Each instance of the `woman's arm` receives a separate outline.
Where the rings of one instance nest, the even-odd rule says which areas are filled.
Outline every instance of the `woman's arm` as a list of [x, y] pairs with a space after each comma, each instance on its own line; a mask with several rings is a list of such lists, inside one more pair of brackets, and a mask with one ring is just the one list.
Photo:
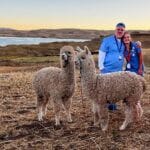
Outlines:
[[142, 52], [140, 52], [138, 53], [139, 61], [139, 65], [138, 74], [141, 75], [143, 74], [143, 68], [142, 70], [143, 65], [142, 67], [143, 63], [143, 59]]

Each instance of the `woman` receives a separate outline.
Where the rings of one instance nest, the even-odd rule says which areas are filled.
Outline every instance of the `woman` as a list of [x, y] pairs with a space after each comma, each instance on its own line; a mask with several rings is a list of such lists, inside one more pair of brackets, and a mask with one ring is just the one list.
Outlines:
[[142, 55], [141, 46], [140, 42], [133, 42], [131, 36], [128, 32], [125, 32], [123, 37], [123, 41], [125, 46], [124, 56], [126, 60], [127, 64], [126, 65], [126, 69], [124, 70], [134, 72], [138, 74], [139, 75], [143, 76], [144, 70], [143, 60]]

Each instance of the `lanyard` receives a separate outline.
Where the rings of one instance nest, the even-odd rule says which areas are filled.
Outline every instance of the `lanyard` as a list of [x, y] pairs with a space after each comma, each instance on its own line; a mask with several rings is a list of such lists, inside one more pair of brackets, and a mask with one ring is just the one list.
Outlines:
[[120, 54], [122, 46], [122, 40], [121, 43], [119, 48], [119, 44], [117, 40], [116, 36], [114, 36], [117, 47], [117, 48]]
[[129, 62], [130, 62], [131, 55], [130, 50], [128, 51], [129, 50], [125, 50], [128, 52], [126, 58], [128, 63]]
[[130, 62], [131, 57], [131, 53], [132, 45], [130, 43], [129, 52], [125, 46], [125, 50], [127, 53], [126, 58], [127, 62]]

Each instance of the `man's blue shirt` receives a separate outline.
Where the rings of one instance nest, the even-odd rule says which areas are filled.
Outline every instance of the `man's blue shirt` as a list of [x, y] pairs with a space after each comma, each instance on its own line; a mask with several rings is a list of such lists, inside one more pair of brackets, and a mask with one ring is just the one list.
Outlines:
[[116, 39], [114, 35], [104, 38], [102, 43], [99, 49], [99, 51], [107, 52], [106, 53], [106, 55], [104, 61], [104, 69], [101, 70], [101, 73], [108, 73], [113, 72], [122, 71], [123, 67], [124, 57], [124, 45], [120, 39], [120, 42]]

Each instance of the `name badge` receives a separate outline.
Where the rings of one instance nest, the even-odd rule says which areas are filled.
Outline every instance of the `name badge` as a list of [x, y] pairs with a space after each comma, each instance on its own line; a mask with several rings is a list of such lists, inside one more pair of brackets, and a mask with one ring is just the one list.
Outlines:
[[131, 68], [131, 64], [129, 63], [127, 63], [127, 69], [130, 69]]
[[122, 60], [122, 56], [117, 57], [120, 59], [118, 60]]

